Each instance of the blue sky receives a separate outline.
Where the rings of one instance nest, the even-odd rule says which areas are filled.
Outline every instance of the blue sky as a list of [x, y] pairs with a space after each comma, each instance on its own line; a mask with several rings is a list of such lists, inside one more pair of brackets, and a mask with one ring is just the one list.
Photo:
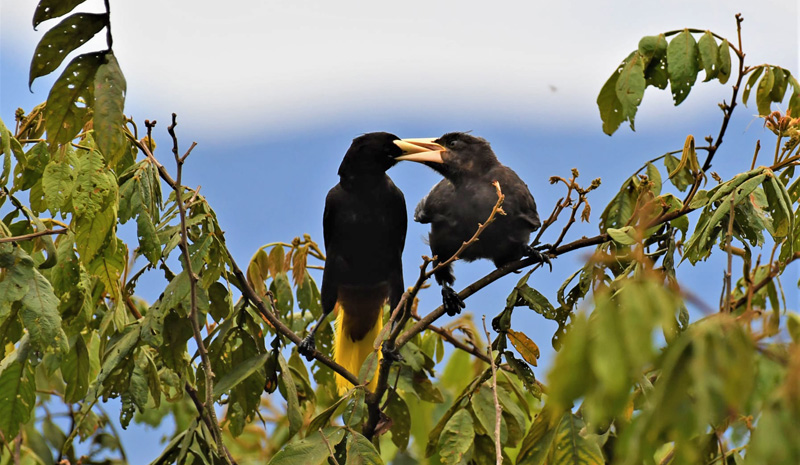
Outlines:
[[[674, 109], [668, 92], [649, 88], [637, 116], [637, 133], [624, 126], [612, 138], [603, 134], [595, 100], [601, 85], [642, 36], [685, 27], [707, 28], [728, 37], [735, 37], [734, 13], [744, 13], [744, 44], [749, 65], [767, 62], [798, 71], [798, 3], [773, 0], [698, 1], [536, 2], [438, 2], [408, 1], [392, 7], [376, 2], [230, 2], [223, 11], [219, 2], [142, 0], [135, 2], [112, 2], [113, 46], [128, 83], [126, 111], [143, 127], [143, 119], [156, 119], [157, 156], [170, 167], [166, 128], [171, 112], [178, 113], [178, 134], [184, 148], [198, 142], [183, 174], [187, 185], [199, 186], [218, 214], [230, 247], [242, 265], [260, 245], [309, 233], [315, 240], [322, 241], [321, 220], [325, 194], [338, 180], [335, 172], [352, 138], [369, 131], [390, 131], [401, 137], [430, 137], [454, 130], [468, 130], [489, 140], [502, 162], [514, 168], [532, 189], [544, 217], [564, 191], [546, 182], [551, 175], [568, 175], [572, 166], [580, 169], [584, 183], [601, 176], [604, 184], [592, 196], [592, 226], [576, 225], [566, 241], [596, 234], [597, 217], [623, 181], [646, 160], [682, 146], [687, 133], [701, 139], [718, 132], [721, 116], [717, 103], [730, 97], [730, 86], [699, 82], [685, 103]], [[55, 76], [41, 78], [27, 91], [28, 64], [38, 39], [55, 21], [30, 29], [34, 1], [3, 2], [0, 16], [0, 117], [11, 126], [16, 107], [30, 108], [44, 100]], [[726, 177], [750, 162], [755, 139], [772, 140], [751, 108], [739, 107], [712, 169]], [[719, 260], [679, 268], [679, 278], [712, 307], [716, 306], [724, 264]], [[410, 212], [439, 177], [421, 165], [402, 163], [388, 173], [405, 194]], [[514, 326], [527, 333], [542, 348], [542, 362], [535, 375], [544, 379], [552, 352], [550, 341], [555, 325], [522, 308], [515, 313]], [[553, 301], [560, 283], [576, 269], [584, 256], [582, 252], [555, 260], [553, 273], [538, 271], [530, 282]], [[517, 276], [509, 276], [468, 300], [466, 308], [477, 316], [497, 314]], [[415, 280], [421, 255], [429, 253], [423, 241], [428, 227], [410, 222], [404, 259], [406, 282]], [[463, 287], [493, 269], [488, 262], [456, 264], [457, 288]], [[138, 430], [127, 445], [132, 464], [152, 460], [160, 448], [133, 448], [136, 441], [163, 434]], [[162, 278], [155, 276], [139, 281], [143, 295], [152, 299], [163, 286]], [[420, 310], [423, 314], [440, 303], [437, 287], [422, 292]], [[790, 305], [797, 307], [796, 269], [793, 278], [784, 280]], [[100, 11], [100, 3], [92, 0], [77, 8], [81, 11]], [[560, 228], [554, 228], [543, 240], [553, 241]]]

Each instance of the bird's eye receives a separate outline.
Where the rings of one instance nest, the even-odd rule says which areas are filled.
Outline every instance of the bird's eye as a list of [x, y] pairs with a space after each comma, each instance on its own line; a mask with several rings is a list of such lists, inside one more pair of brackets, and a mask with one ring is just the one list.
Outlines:
[[455, 148], [458, 144], [458, 140], [451, 140], [448, 144], [449, 147], [451, 148]]

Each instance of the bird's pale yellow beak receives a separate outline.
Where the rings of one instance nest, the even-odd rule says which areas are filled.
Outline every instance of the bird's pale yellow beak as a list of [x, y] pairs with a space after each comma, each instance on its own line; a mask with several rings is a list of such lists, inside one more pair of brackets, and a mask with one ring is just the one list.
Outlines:
[[427, 162], [440, 163], [444, 163], [441, 153], [447, 149], [435, 142], [436, 138], [421, 138], [419, 139], [408, 139], [396, 140], [393, 142], [403, 150], [403, 155], [396, 158], [396, 160], [407, 161], [413, 161], [422, 163]]

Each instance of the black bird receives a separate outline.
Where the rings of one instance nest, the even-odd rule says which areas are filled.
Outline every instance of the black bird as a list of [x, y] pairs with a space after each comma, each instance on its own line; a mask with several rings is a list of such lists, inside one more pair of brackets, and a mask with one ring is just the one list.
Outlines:
[[[546, 261], [546, 257], [528, 244], [531, 233], [539, 228], [541, 224], [534, 199], [527, 186], [514, 171], [499, 162], [487, 140], [464, 133], [453, 132], [436, 139], [405, 139], [398, 143], [409, 153], [397, 159], [420, 162], [432, 168], [444, 177], [419, 203], [415, 211], [414, 220], [424, 224], [431, 223], [429, 242], [433, 254], [442, 262], [453, 256], [463, 243], [474, 235], [480, 223], [485, 222], [497, 201], [497, 194], [493, 182], [498, 180], [505, 198], [502, 208], [507, 215], [498, 215], [493, 223], [484, 230], [478, 241], [466, 249], [460, 258], [471, 261], [482, 258], [491, 259], [497, 267], [526, 256], [535, 255]], [[452, 316], [459, 313], [464, 304], [451, 286], [455, 280], [451, 265], [436, 272], [435, 278], [442, 287], [443, 303], [448, 314]]]
[[[395, 142], [400, 138], [388, 133], [377, 132], [363, 135], [354, 139], [338, 170], [340, 182], [329, 191], [326, 199], [323, 220], [324, 241], [327, 255], [321, 290], [322, 315], [316, 325], [299, 346], [299, 352], [309, 358], [315, 346], [315, 333], [322, 321], [334, 308], [338, 308], [336, 323], [334, 360], [355, 375], [373, 348], [374, 340], [383, 327], [382, 308], [387, 301], [392, 309], [396, 306], [404, 291], [401, 256], [404, 248], [407, 225], [407, 212], [404, 196], [386, 173], [404, 152]], [[337, 385], [340, 392], [348, 390], [351, 383], [337, 375]]]

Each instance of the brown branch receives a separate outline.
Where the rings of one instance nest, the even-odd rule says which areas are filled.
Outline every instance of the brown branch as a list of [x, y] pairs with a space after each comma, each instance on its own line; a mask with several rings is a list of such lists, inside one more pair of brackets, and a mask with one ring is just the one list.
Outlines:
[[[188, 246], [188, 232], [186, 224], [186, 208], [183, 202], [182, 193], [183, 188], [181, 184], [183, 167], [184, 162], [196, 144], [195, 142], [183, 157], [178, 155], [178, 141], [174, 129], [177, 124], [175, 112], [172, 116], [172, 124], [168, 127], [168, 131], [173, 141], [173, 146], [172, 150], [177, 167], [177, 172], [174, 190], [179, 211], [180, 221], [180, 247], [184, 260], [184, 266], [189, 277], [190, 287], [190, 313], [189, 317], [196, 345], [201, 358], [205, 379], [205, 400], [206, 410], [211, 422], [211, 430], [214, 434], [217, 447], [229, 464], [235, 463], [223, 442], [221, 429], [214, 409], [213, 386], [214, 375], [212, 370], [209, 356], [202, 337], [197, 306], [197, 283], [199, 279], [193, 270], [192, 261]], [[148, 138], [151, 129], [153, 125], [148, 125]]]
[[492, 376], [491, 379], [492, 380], [491, 387], [493, 395], [493, 399], [495, 408], [495, 438], [496, 460], [496, 465], [502, 465], [503, 459], [502, 452], [501, 437], [500, 439], [502, 416], [502, 410], [499, 403], [497, 392], [497, 372], [495, 362], [492, 357], [492, 348], [491, 337], [485, 323], [486, 319], [485, 315], [483, 315], [482, 320], [483, 327], [487, 340], [487, 349]]
[[17, 242], [23, 241], [47, 235], [56, 235], [68, 233], [68, 229], [64, 228], [63, 229], [47, 230], [40, 231], [24, 235], [9, 237], [0, 238], [0, 243]]
[[741, 26], [743, 19], [740, 13], [735, 16], [737, 25], [738, 45], [738, 49], [729, 43], [730, 48], [734, 50], [738, 58], [738, 73], [737, 80], [732, 88], [731, 103], [729, 104], [723, 102], [720, 106], [724, 114], [720, 130], [715, 142], [709, 144], [707, 155], [701, 171], [705, 172], [710, 169], [712, 160], [720, 145], [721, 145], [734, 109], [737, 105], [737, 96], [745, 74], [744, 63], [745, 54], [743, 53], [741, 34]]
[[[479, 223], [476, 231], [470, 239], [464, 242], [454, 254], [446, 260], [438, 263], [431, 270], [426, 271], [428, 264], [433, 261], [428, 257], [423, 257], [423, 263], [420, 267], [420, 274], [414, 286], [404, 293], [397, 305], [393, 310], [388, 323], [375, 342], [376, 347], [382, 344], [385, 350], [394, 351], [400, 347], [395, 342], [411, 316], [410, 308], [418, 292], [426, 281], [432, 277], [434, 273], [456, 261], [465, 250], [479, 240], [480, 235], [496, 218], [497, 214], [505, 214], [502, 209], [502, 204], [505, 198], [502, 192], [500, 184], [496, 180], [494, 184], [498, 199], [487, 219], [484, 223]], [[388, 387], [388, 377], [393, 360], [389, 357], [383, 357], [379, 365], [378, 374], [375, 391], [368, 394], [366, 401], [368, 412], [368, 419], [362, 431], [367, 438], [371, 439], [374, 433], [380, 417], [379, 403]], [[389, 336], [384, 338], [388, 327]]]
[[[268, 309], [262, 298], [258, 295], [249, 284], [244, 274], [236, 263], [230, 250], [225, 245], [224, 250], [231, 266], [231, 270], [239, 282], [242, 293], [247, 299], [255, 305], [259, 312], [270, 324], [276, 331], [296, 344], [300, 343], [302, 339], [278, 319], [272, 311]], [[155, 157], [146, 145], [134, 138], [130, 132], [125, 133], [132, 143], [137, 146], [156, 167], [162, 180], [168, 184], [171, 188], [176, 189], [177, 185], [164, 167]], [[312, 357], [325, 365], [355, 385], [359, 384], [356, 376], [320, 352], [315, 350]], [[145, 121], [148, 128], [148, 139], [150, 136], [150, 131], [157, 121]], [[224, 246], [224, 233], [221, 240]]]

